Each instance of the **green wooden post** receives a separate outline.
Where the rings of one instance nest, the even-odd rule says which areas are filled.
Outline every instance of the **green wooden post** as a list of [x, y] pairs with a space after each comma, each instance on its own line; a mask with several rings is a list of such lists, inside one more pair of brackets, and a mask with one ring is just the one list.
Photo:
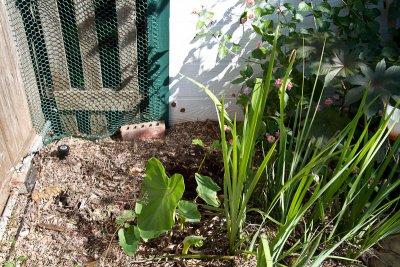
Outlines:
[[150, 86], [149, 91], [150, 95], [149, 108], [152, 114], [156, 114], [160, 117], [158, 119], [164, 120], [168, 126], [169, 120], [168, 107], [169, 89], [169, 25], [170, 5], [169, 0], [149, 0], [148, 5], [148, 31], [149, 59], [148, 57], [149, 66]]

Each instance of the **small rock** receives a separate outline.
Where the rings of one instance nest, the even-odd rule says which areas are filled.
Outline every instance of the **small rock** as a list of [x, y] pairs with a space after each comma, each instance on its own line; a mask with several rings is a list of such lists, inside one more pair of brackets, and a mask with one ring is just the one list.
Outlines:
[[19, 237], [23, 238], [29, 235], [29, 231], [30, 233], [29, 229], [27, 229], [22, 231], [21, 231], [19, 235]]
[[400, 255], [400, 235], [395, 235], [387, 238], [382, 242], [382, 247], [387, 250], [390, 250]]

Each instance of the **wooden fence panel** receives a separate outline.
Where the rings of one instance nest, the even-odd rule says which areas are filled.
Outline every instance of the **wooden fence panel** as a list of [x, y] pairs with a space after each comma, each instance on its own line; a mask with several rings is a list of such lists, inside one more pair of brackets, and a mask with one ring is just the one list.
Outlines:
[[0, 0], [0, 212], [8, 194], [8, 184], [12, 168], [28, 150], [35, 135], [31, 121], [20, 68], [18, 62], [17, 51], [14, 44], [12, 32], [6, 11], [5, 0]]

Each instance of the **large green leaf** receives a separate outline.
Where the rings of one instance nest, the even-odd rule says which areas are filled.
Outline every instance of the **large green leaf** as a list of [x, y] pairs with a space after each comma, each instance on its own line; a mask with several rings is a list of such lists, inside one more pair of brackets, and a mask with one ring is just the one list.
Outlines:
[[124, 251], [128, 256], [132, 256], [136, 253], [139, 241], [140, 241], [140, 235], [139, 230], [136, 226], [132, 225], [131, 225], [127, 228], [123, 228], [119, 229], [118, 233], [119, 241], [120, 246], [122, 247]]
[[179, 216], [183, 217], [184, 218], [186, 222], [200, 222], [201, 216], [200, 212], [198, 211], [197, 206], [195, 203], [188, 201], [184, 200], [180, 200], [178, 204], [177, 212]]
[[[365, 90], [368, 90], [367, 103], [377, 97], [382, 98], [388, 99], [392, 94], [396, 95], [398, 90], [398, 85], [400, 82], [400, 66], [393, 66], [386, 69], [386, 63], [383, 58], [380, 62], [378, 62], [374, 71], [367, 66], [360, 66], [361, 71], [362, 75], [358, 75], [352, 76], [348, 78], [348, 82], [356, 86], [361, 86], [350, 89], [346, 96], [345, 104], [351, 104], [359, 100], [362, 96]], [[369, 107], [366, 113], [369, 117], [372, 114], [376, 114], [379, 108], [384, 108], [377, 102]]]
[[352, 52], [352, 53], [347, 50], [343, 49], [337, 49], [333, 51], [333, 57], [329, 63], [322, 65], [322, 69], [321, 74], [327, 74], [325, 80], [325, 85], [328, 85], [332, 79], [336, 76], [337, 77], [346, 77], [353, 76], [363, 67], [366, 65], [359, 59], [357, 52]]
[[154, 238], [163, 232], [170, 230], [174, 223], [174, 213], [179, 201], [183, 194], [185, 186], [183, 176], [179, 174], [175, 174], [170, 178], [167, 177], [165, 170], [160, 161], [155, 158], [151, 158], [148, 162], [146, 170], [146, 176], [143, 182], [141, 193], [141, 198], [136, 207], [138, 226], [141, 236], [146, 239]]
[[201, 175], [197, 173], [195, 175], [196, 182], [198, 183], [197, 190], [199, 197], [203, 199], [207, 204], [215, 207], [219, 207], [220, 203], [216, 193], [222, 189], [215, 183], [211, 177]]

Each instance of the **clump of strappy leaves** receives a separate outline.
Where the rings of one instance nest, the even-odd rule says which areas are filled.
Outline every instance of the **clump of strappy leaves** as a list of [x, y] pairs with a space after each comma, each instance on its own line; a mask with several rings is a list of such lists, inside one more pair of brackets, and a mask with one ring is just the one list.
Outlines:
[[[119, 243], [123, 250], [127, 255], [132, 256], [136, 253], [140, 240], [147, 240], [155, 238], [171, 230], [177, 220], [182, 230], [184, 223], [198, 223], [202, 219], [196, 202], [182, 199], [185, 188], [184, 177], [180, 174], [175, 174], [170, 177], [168, 177], [162, 164], [157, 158], [152, 158], [147, 162], [146, 175], [142, 185], [140, 200], [136, 202], [135, 210], [124, 210], [116, 219], [116, 223], [120, 228], [118, 232]], [[196, 173], [196, 177], [198, 197], [202, 199], [208, 206], [219, 207], [220, 203], [216, 193], [222, 189], [209, 177]], [[201, 236], [189, 236], [184, 239], [182, 253], [187, 254], [190, 247], [194, 246], [198, 247], [202, 245], [205, 238]]]

